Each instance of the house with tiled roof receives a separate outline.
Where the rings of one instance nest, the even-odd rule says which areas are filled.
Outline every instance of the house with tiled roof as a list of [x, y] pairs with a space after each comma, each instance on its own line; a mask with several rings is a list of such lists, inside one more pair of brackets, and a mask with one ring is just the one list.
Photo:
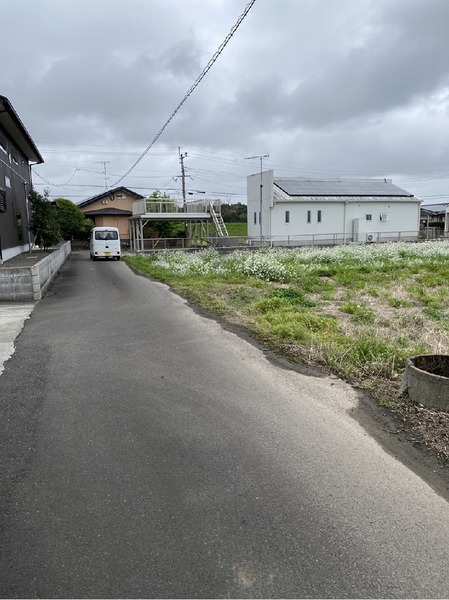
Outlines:
[[420, 227], [420, 199], [395, 185], [388, 179], [324, 179], [297, 177], [275, 177], [273, 169], [248, 176], [247, 181], [248, 233], [249, 238], [262, 238], [280, 243], [322, 243], [371, 242], [401, 239], [417, 239]]
[[132, 203], [145, 197], [125, 187], [121, 186], [113, 189], [107, 190], [78, 204], [78, 206], [85, 216], [93, 220], [96, 227], [101, 226], [113, 226], [118, 228], [122, 240], [129, 239], [129, 219], [132, 215]]

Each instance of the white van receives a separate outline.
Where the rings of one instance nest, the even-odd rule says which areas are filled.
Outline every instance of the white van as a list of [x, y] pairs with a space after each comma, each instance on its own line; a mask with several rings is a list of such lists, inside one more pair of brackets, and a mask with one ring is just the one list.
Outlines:
[[120, 260], [121, 256], [121, 251], [119, 231], [117, 227], [95, 227], [91, 230], [90, 243], [90, 258], [95, 261], [99, 258], [109, 258], [117, 260]]

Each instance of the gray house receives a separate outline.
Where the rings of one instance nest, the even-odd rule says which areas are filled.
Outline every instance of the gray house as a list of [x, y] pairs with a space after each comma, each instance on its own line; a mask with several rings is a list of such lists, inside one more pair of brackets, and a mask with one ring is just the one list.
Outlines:
[[40, 164], [44, 162], [36, 146], [9, 100], [5, 96], [0, 96], [0, 263], [28, 249], [31, 236], [29, 229], [29, 215], [28, 196], [32, 186], [31, 179], [31, 164]]

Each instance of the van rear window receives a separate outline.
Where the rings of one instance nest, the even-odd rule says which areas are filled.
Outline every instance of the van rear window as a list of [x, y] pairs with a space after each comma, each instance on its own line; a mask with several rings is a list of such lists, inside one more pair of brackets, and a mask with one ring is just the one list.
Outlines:
[[95, 239], [98, 240], [117, 240], [118, 238], [118, 233], [115, 231], [110, 231], [105, 230], [101, 231], [96, 231], [95, 234]]

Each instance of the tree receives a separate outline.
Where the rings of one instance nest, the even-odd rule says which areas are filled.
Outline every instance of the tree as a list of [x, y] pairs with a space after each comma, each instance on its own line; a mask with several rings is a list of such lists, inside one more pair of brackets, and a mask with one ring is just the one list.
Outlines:
[[59, 242], [61, 235], [56, 209], [56, 205], [48, 200], [48, 191], [46, 190], [43, 195], [38, 193], [36, 190], [31, 190], [28, 197], [31, 207], [31, 214], [30, 227], [32, 232], [35, 237], [35, 243], [45, 249]]
[[64, 240], [81, 239], [86, 239], [95, 223], [90, 219], [86, 219], [83, 212], [70, 200], [62, 198], [58, 198], [54, 201], [57, 207], [57, 216], [62, 237]]
[[[149, 202], [154, 202], [154, 212], [177, 212], [178, 208], [176, 199], [171, 198], [168, 194], [160, 192], [158, 189], [152, 193], [148, 199]], [[152, 221], [149, 229], [153, 230], [154, 234], [158, 237], [167, 238], [175, 237], [178, 233], [179, 227], [178, 223], [171, 221], [162, 220], [158, 221]], [[150, 212], [153, 212], [150, 206]]]
[[234, 222], [247, 222], [247, 205], [238, 202], [233, 204], [221, 204], [221, 213], [224, 221], [229, 223]]

